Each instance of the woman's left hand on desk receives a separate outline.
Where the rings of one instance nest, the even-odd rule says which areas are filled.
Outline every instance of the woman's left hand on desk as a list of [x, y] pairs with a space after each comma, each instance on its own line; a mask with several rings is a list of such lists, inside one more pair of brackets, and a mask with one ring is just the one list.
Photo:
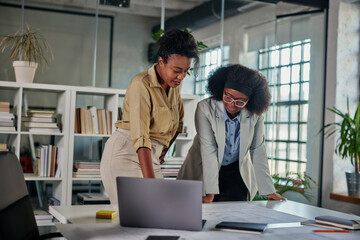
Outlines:
[[286, 200], [286, 198], [285, 198], [279, 194], [277, 193], [271, 193], [273, 194], [268, 194], [267, 196], [268, 200]]

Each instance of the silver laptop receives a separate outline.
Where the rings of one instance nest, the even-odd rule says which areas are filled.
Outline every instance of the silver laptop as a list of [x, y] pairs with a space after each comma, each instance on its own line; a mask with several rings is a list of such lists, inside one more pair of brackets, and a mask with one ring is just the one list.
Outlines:
[[198, 231], [202, 230], [202, 181], [151, 179], [143, 178], [117, 177], [117, 184], [118, 198], [120, 225], [128, 227], [160, 228], [167, 229], [187, 230]]

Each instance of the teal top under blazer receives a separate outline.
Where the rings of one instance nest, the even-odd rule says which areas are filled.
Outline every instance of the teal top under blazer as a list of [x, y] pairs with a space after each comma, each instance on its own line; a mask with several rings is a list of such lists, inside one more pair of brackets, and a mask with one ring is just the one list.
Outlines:
[[[195, 127], [197, 132], [192, 145], [180, 170], [177, 179], [182, 179], [201, 180], [203, 183], [203, 195], [208, 194], [219, 194], [218, 179], [219, 172], [223, 158], [225, 146], [225, 123], [223, 102], [211, 98], [207, 98], [198, 103], [195, 114]], [[255, 114], [251, 115], [245, 108], [241, 110], [240, 131], [239, 167], [242, 178], [249, 191], [248, 198], [249, 200], [253, 199], [257, 192], [261, 195], [267, 195], [276, 192], [269, 172], [268, 161], [265, 147], [264, 128], [264, 118]]]

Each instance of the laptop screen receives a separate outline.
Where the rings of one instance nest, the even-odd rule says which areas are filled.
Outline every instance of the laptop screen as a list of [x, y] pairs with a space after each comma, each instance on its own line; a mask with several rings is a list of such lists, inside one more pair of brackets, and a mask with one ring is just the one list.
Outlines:
[[202, 185], [201, 181], [183, 180], [170, 180], [142, 178], [117, 177], [117, 184], [119, 209], [120, 225], [128, 227], [162, 228], [169, 229], [201, 231], [202, 227]]

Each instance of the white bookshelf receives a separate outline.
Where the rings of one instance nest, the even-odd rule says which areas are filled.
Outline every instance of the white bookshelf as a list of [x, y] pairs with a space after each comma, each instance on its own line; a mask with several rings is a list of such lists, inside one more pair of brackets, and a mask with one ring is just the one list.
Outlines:
[[[6, 143], [8, 147], [12, 151], [17, 155], [20, 162], [22, 158], [27, 158], [27, 161], [33, 161], [33, 156], [35, 156], [34, 147], [30, 142], [37, 142], [41, 145], [51, 143], [56, 146], [61, 148], [64, 154], [68, 151], [69, 126], [70, 96], [70, 88], [67, 86], [43, 84], [31, 84], [12, 82], [0, 81], [0, 101], [9, 101], [11, 107], [10, 112], [15, 115], [15, 121], [16, 132], [0, 132], [1, 143]], [[24, 126], [21, 121], [22, 116], [25, 116], [26, 106], [31, 107], [45, 107], [55, 109], [57, 114], [59, 123], [61, 123], [61, 133], [43, 133], [29, 132]], [[25, 180], [28, 182], [34, 181], [36, 183], [38, 198], [40, 207], [45, 207], [40, 199], [46, 193], [41, 191], [44, 185], [51, 185], [52, 196], [60, 200], [62, 205], [66, 205], [66, 197], [67, 191], [66, 187], [67, 177], [66, 167], [67, 161], [63, 153], [63, 163], [61, 171], [61, 177], [40, 177], [36, 176], [32, 173], [24, 173]], [[27, 154], [22, 154], [22, 148], [27, 148]]]
[[[38, 177], [28, 173], [24, 174], [26, 181], [34, 181], [40, 184], [45, 182], [51, 184], [53, 196], [60, 200], [62, 205], [72, 205], [73, 188], [74, 184], [81, 182], [92, 182], [97, 183], [101, 182], [101, 178], [73, 178], [73, 167], [76, 160], [83, 160], [100, 161], [101, 152], [104, 146], [103, 145], [111, 135], [107, 134], [86, 134], [74, 133], [75, 123], [75, 109], [81, 107], [95, 106], [99, 109], [101, 108], [110, 110], [112, 113], [112, 133], [115, 129], [114, 124], [117, 120], [118, 116], [118, 107], [122, 107], [123, 99], [127, 90], [121, 89], [83, 87], [43, 84], [31, 84], [0, 81], [0, 101], [9, 101], [11, 106], [11, 111], [16, 117], [16, 132], [0, 132], [0, 143], [7, 143], [8, 147], [20, 158], [24, 140], [31, 138], [44, 144], [49, 144], [51, 140], [55, 146], [63, 148], [61, 178], [49, 177]], [[28, 107], [50, 107], [54, 108], [61, 121], [61, 133], [31, 133], [26, 130], [21, 122], [21, 117], [24, 116], [24, 101], [26, 97]], [[197, 96], [193, 95], [182, 95], [184, 107], [184, 124], [187, 130], [187, 137], [180, 136], [176, 141], [176, 148], [175, 155], [170, 157], [184, 160], [195, 136], [194, 115], [197, 102]], [[99, 147], [95, 151], [93, 148], [97, 143]], [[89, 154], [86, 159], [82, 159], [83, 155]], [[102, 146], [100, 151], [100, 142]]]

